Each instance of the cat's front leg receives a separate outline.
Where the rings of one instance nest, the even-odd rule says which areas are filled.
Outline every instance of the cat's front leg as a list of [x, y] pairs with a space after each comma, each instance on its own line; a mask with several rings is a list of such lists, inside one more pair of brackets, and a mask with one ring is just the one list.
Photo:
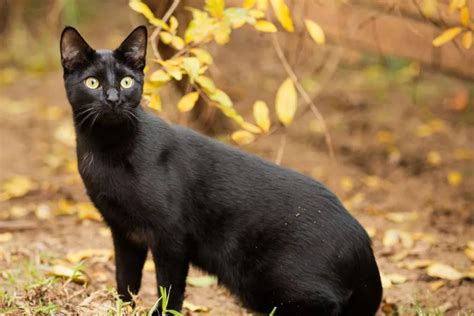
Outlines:
[[132, 301], [132, 295], [130, 294], [136, 295], [139, 290], [141, 282], [143, 266], [146, 259], [148, 249], [146, 244], [141, 244], [130, 240], [125, 233], [112, 228], [111, 228], [115, 252], [116, 272], [117, 291], [118, 293], [124, 301]]
[[[175, 243], [165, 244], [167, 243], [162, 243], [163, 246], [157, 245], [151, 247], [154, 261], [156, 268], [156, 274], [158, 290], [158, 295], [161, 296], [160, 288], [166, 290], [168, 300], [167, 305], [167, 309], [170, 310], [181, 311], [182, 305], [183, 304], [186, 281], [189, 267], [189, 262], [187, 258], [186, 253], [182, 248]], [[158, 309], [159, 314], [162, 315], [162, 303], [161, 300]]]

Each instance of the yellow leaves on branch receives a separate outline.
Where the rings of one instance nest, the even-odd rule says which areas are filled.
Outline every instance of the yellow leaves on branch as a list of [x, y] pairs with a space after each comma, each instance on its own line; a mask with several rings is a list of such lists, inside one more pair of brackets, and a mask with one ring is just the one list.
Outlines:
[[182, 112], [187, 112], [193, 109], [193, 108], [199, 97], [199, 93], [197, 92], [191, 92], [182, 97], [177, 106], [179, 111]]
[[253, 112], [254, 118], [257, 124], [262, 130], [265, 133], [269, 131], [271, 124], [269, 114], [269, 110], [267, 104], [263, 101], [256, 101], [254, 104], [253, 108]]
[[285, 0], [270, 0], [271, 3], [276, 16], [278, 20], [283, 27], [283, 28], [289, 32], [293, 32], [294, 31], [294, 27], [289, 8], [288, 7], [285, 2]]
[[323, 29], [315, 22], [308, 19], [305, 19], [305, 25], [307, 30], [311, 37], [316, 43], [321, 45], [325, 43], [325, 35]]
[[153, 13], [150, 9], [146, 4], [139, 0], [131, 0], [129, 3], [129, 7], [133, 10], [141, 14], [152, 24], [158, 27], [160, 27], [166, 30], [170, 30], [168, 26], [165, 22], [160, 19], [156, 18]]
[[276, 95], [275, 103], [276, 113], [279, 120], [284, 126], [289, 126], [292, 122], [294, 118], [296, 112], [297, 106], [297, 94], [292, 80], [288, 77], [279, 88]]

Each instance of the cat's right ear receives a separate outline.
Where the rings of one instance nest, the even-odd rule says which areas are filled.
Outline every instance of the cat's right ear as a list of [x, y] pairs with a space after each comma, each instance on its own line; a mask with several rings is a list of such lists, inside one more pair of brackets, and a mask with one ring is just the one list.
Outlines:
[[67, 26], [63, 31], [61, 35], [60, 45], [61, 59], [61, 63], [64, 68], [68, 70], [73, 70], [90, 60], [91, 56], [94, 54], [94, 50], [90, 47], [75, 28]]

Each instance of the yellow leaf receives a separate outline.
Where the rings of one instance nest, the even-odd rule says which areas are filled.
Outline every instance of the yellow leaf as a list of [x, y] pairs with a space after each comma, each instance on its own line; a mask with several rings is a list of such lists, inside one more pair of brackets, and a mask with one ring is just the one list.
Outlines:
[[462, 30], [462, 27], [452, 27], [443, 32], [442, 34], [435, 38], [432, 42], [433, 46], [438, 47], [439, 47], [450, 41], [456, 37]]
[[256, 19], [261, 19], [265, 17], [265, 13], [262, 11], [254, 9], [253, 9], [249, 11], [249, 16], [250, 16]]
[[223, 16], [224, 10], [225, 5], [224, 0], [206, 0], [205, 3], [205, 8], [213, 17], [220, 18]]
[[225, 108], [232, 108], [233, 104], [231, 100], [227, 94], [224, 91], [217, 89], [212, 93], [208, 95], [211, 100], [217, 102], [218, 104], [219, 105]]
[[274, 33], [272, 32], [277, 32], [277, 30], [276, 26], [272, 23], [268, 21], [262, 20], [260, 20], [256, 22], [254, 26], [256, 30], [263, 32], [269, 32]]
[[214, 39], [219, 45], [223, 45], [229, 42], [230, 38], [231, 29], [228, 24], [223, 22], [219, 22], [216, 26], [212, 33], [214, 37]]
[[244, 130], [240, 130], [235, 132], [231, 135], [232, 140], [236, 142], [237, 144], [241, 145], [245, 145], [251, 143], [255, 140], [255, 138], [254, 134], [253, 134], [248, 131]]
[[469, 257], [469, 260], [474, 261], [474, 248], [466, 248], [464, 251], [465, 254], [468, 259]]
[[91, 203], [78, 203], [76, 206], [78, 210], [78, 216], [80, 220], [85, 220], [102, 221], [102, 218], [100, 214]]
[[352, 190], [354, 188], [354, 184], [352, 179], [349, 177], [342, 177], [340, 182], [341, 184], [342, 189], [347, 192]]
[[449, 8], [449, 12], [452, 13], [457, 9], [459, 9], [466, 5], [466, 0], [451, 0], [450, 3]]
[[429, 152], [427, 156], [427, 161], [430, 165], [435, 166], [437, 166], [441, 164], [442, 160], [440, 153], [437, 151], [433, 151], [433, 150]]
[[16, 198], [21, 197], [36, 189], [37, 189], [38, 185], [29, 178], [24, 176], [17, 176], [9, 178], [7, 181], [5, 181], [2, 187], [2, 192], [0, 192], [0, 201], [4, 201], [12, 198]]
[[382, 242], [385, 247], [392, 247], [398, 244], [400, 244], [405, 248], [409, 248], [413, 247], [414, 243], [413, 238], [406, 232], [393, 229], [390, 229], [385, 232], [384, 237]]
[[463, 277], [462, 273], [461, 273], [452, 267], [448, 265], [440, 263], [433, 263], [427, 267], [427, 273], [429, 276], [453, 281], [461, 279]]
[[422, 10], [423, 14], [427, 17], [433, 17], [437, 11], [437, 8], [438, 4], [437, 0], [424, 0], [422, 4]]
[[268, 0], [257, 0], [257, 9], [262, 11], [266, 11], [268, 8]]
[[198, 58], [196, 57], [185, 57], [183, 61], [183, 67], [184, 71], [188, 74], [191, 83], [194, 83], [194, 81], [199, 75], [200, 66], [200, 62]]
[[385, 214], [385, 218], [391, 221], [396, 223], [400, 223], [409, 221], [413, 221], [417, 219], [418, 217], [418, 213], [414, 212], [392, 212]]
[[450, 171], [447, 176], [448, 182], [451, 186], [457, 186], [461, 184], [462, 180], [462, 176], [460, 172], [456, 171]]
[[269, 110], [267, 104], [263, 101], [256, 101], [254, 104], [253, 108], [253, 112], [254, 118], [257, 124], [265, 133], [269, 131], [271, 124], [269, 114]]
[[276, 111], [278, 118], [283, 125], [288, 126], [293, 122], [294, 116], [296, 112], [297, 104], [297, 94], [292, 80], [288, 77], [279, 88], [276, 95], [275, 105]]
[[171, 44], [175, 49], [180, 50], [184, 48], [185, 44], [184, 40], [181, 37], [177, 36], [173, 36], [171, 39]]
[[79, 263], [80, 261], [94, 257], [97, 259], [97, 262], [107, 262], [113, 255], [113, 251], [109, 249], [84, 249], [77, 252], [71, 252], [66, 255], [66, 258], [69, 262], [74, 263]]
[[460, 13], [460, 21], [463, 26], [468, 27], [470, 20], [470, 14], [468, 6], [465, 6], [461, 8]]
[[174, 35], [179, 25], [179, 23], [177, 19], [175, 18], [177, 17], [171, 16], [170, 19], [169, 23], [170, 33], [171, 31]]
[[165, 44], [170, 44], [172, 42], [173, 36], [173, 35], [167, 32], [162, 31], [159, 35], [160, 35], [160, 37], [161, 41]]
[[259, 134], [263, 131], [257, 126], [248, 122], [244, 122], [246, 121], [242, 122], [241, 127], [246, 130], [252, 133]]
[[153, 261], [151, 260], [146, 260], [144, 266], [144, 271], [149, 272], [155, 272], [155, 266]]
[[463, 36], [462, 38], [462, 42], [463, 46], [467, 49], [470, 49], [472, 45], [473, 41], [473, 32], [471, 31], [466, 31]]
[[150, 77], [150, 81], [155, 82], [161, 83], [165, 83], [171, 80], [171, 76], [163, 70], [161, 69], [152, 73]]
[[157, 111], [160, 112], [162, 111], [162, 104], [160, 96], [158, 93], [154, 93], [151, 97], [149, 104], [148, 102], [148, 107]]
[[13, 234], [8, 232], [6, 233], [0, 233], [0, 243], [8, 242], [8, 241], [12, 240], [13, 236]]
[[421, 259], [417, 260], [410, 261], [404, 262], [402, 262], [399, 267], [409, 269], [409, 270], [422, 269], [427, 267], [433, 263], [433, 261], [428, 259]]
[[285, 0], [270, 0], [274, 11], [277, 18], [281, 25], [289, 32], [293, 32], [294, 30], [293, 22], [290, 13], [289, 9], [285, 2]]
[[305, 25], [307, 30], [311, 37], [316, 43], [321, 45], [325, 43], [325, 35], [323, 29], [317, 23], [312, 21], [308, 19], [305, 19]]
[[256, 4], [256, 0], [244, 0], [243, 4], [242, 5], [243, 8], [246, 9], [250, 9]]
[[167, 24], [162, 20], [154, 17], [155, 18], [149, 19], [150, 24], [151, 24], [155, 26], [159, 27], [165, 30], [169, 31], [169, 28]]
[[199, 48], [194, 48], [189, 51], [193, 54], [198, 58], [200, 62], [204, 64], [209, 65], [213, 63], [213, 59], [210, 53], [207, 51], [203, 49]]
[[148, 6], [144, 3], [138, 0], [133, 0], [129, 2], [129, 4], [130, 8], [135, 11], [142, 14], [143, 15], [149, 20], [151, 20], [155, 18], [153, 13]]
[[206, 94], [211, 94], [215, 92], [216, 91], [216, 87], [214, 83], [211, 78], [202, 75], [197, 78], [196, 79], [197, 84], [198, 83], [201, 88], [203, 88]]
[[430, 282], [429, 286], [431, 291], [436, 291], [442, 287], [446, 284], [446, 281], [442, 280], [438, 280], [436, 281]]
[[390, 144], [394, 143], [395, 139], [395, 135], [392, 132], [383, 130], [384, 131], [378, 131], [376, 135], [377, 135], [378, 141], [383, 144]]
[[191, 303], [185, 300], [183, 303], [183, 307], [193, 313], [208, 313], [210, 310], [210, 308], [205, 306], [199, 306]]
[[182, 97], [177, 106], [179, 111], [182, 112], [187, 112], [193, 109], [193, 108], [199, 97], [199, 93], [197, 92], [191, 92]]

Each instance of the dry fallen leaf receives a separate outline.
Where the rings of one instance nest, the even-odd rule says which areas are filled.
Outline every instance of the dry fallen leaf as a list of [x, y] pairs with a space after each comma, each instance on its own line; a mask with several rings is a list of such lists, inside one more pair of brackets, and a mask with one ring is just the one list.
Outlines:
[[78, 208], [78, 216], [80, 220], [85, 220], [102, 221], [102, 218], [100, 214], [91, 203], [83, 202], [85, 203], [79, 203], [75, 206]]
[[188, 276], [186, 280], [186, 283], [191, 286], [198, 287], [206, 287], [217, 284], [217, 280], [216, 277], [212, 276], [202, 276], [196, 277], [192, 276]]
[[438, 281], [434, 281], [429, 284], [430, 290], [434, 292], [441, 288], [442, 287], [446, 284], [446, 281], [444, 280], [436, 280]]
[[417, 260], [401, 262], [402, 263], [398, 264], [398, 267], [403, 268], [410, 269], [408, 270], [422, 269], [427, 267], [433, 263], [433, 261], [428, 259], [421, 259]]
[[398, 244], [400, 244], [405, 248], [409, 248], [413, 247], [414, 243], [414, 241], [412, 237], [411, 237], [409, 233], [403, 231], [392, 229], [390, 229], [385, 232], [384, 237], [382, 242], [385, 247], [392, 247]]
[[83, 284], [87, 283], [87, 277], [81, 272], [76, 269], [62, 265], [58, 264], [51, 267], [46, 271], [50, 275], [67, 278], [74, 282], [74, 283]]
[[5, 201], [10, 199], [15, 198], [21, 197], [34, 190], [38, 188], [38, 185], [29, 178], [24, 176], [14, 176], [5, 181], [2, 186], [2, 192], [0, 192], [0, 201]]
[[407, 280], [408, 279], [404, 276], [399, 274], [386, 274], [380, 273], [381, 277], [382, 287], [385, 289], [391, 288], [393, 285], [405, 283]]
[[0, 243], [8, 242], [9, 241], [13, 238], [13, 234], [8, 232], [6, 233], [0, 233]]
[[447, 176], [448, 182], [451, 186], [457, 186], [461, 184], [462, 180], [462, 176], [460, 172], [456, 171], [450, 171]]
[[198, 313], [202, 312], [203, 313], [208, 313], [210, 310], [210, 308], [206, 306], [199, 306], [191, 303], [185, 300], [183, 303], [183, 307], [191, 312]]
[[376, 228], [372, 227], [366, 227], [365, 229], [367, 233], [370, 238], [374, 238], [377, 232]]
[[400, 223], [409, 221], [413, 221], [417, 219], [418, 219], [418, 213], [416, 212], [392, 212], [385, 214], [385, 218], [391, 221], [396, 223]]
[[153, 261], [151, 260], [146, 260], [144, 266], [144, 271], [149, 272], [155, 272], [155, 266]]
[[84, 249], [77, 252], [68, 253], [65, 258], [72, 263], [77, 263], [81, 261], [82, 260], [87, 259], [93, 257], [98, 262], [106, 262], [111, 259], [113, 255], [113, 251], [109, 249]]
[[342, 177], [340, 182], [341, 184], [342, 189], [347, 192], [347, 191], [351, 191], [354, 187], [354, 184], [352, 178], [348, 177], [344, 176], [346, 177]]
[[461, 279], [464, 275], [454, 268], [446, 264], [440, 263], [433, 263], [427, 267], [427, 274], [432, 277], [443, 279], [450, 280], [452, 281]]

